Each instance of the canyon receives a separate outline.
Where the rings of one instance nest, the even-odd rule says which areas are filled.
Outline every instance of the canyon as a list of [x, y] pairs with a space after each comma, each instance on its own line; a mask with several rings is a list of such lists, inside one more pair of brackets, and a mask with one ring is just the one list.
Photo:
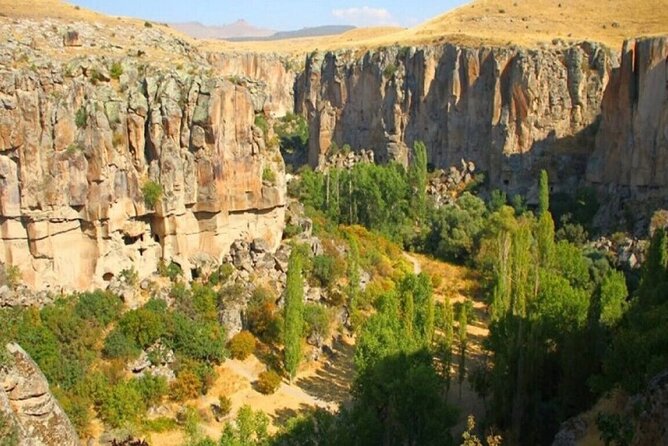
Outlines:
[[[535, 180], [542, 169], [549, 171], [553, 193], [593, 186], [605, 197], [607, 217], [618, 214], [631, 202], [653, 197], [651, 210], [666, 205], [668, 130], [668, 37], [657, 37], [626, 41], [620, 54], [600, 43], [554, 41], [536, 48], [445, 44], [310, 53], [304, 57], [206, 51], [164, 30], [152, 28], [111, 31], [82, 22], [25, 22], [42, 30], [43, 40], [11, 38], [11, 22], [4, 20], [2, 32], [8, 37], [2, 53], [4, 66], [0, 91], [0, 263], [19, 266], [24, 283], [32, 288], [86, 289], [103, 286], [123, 271], [135, 268], [143, 278], [153, 272], [158, 261], [178, 263], [187, 274], [203, 264], [219, 263], [235, 240], [263, 238], [275, 249], [281, 238], [286, 200], [285, 166], [278, 147], [255, 122], [256, 112], [271, 120], [293, 112], [305, 117], [311, 130], [307, 158], [313, 168], [323, 164], [331, 149], [349, 146], [353, 151], [372, 150], [377, 161], [409, 163], [414, 142], [425, 141], [430, 166], [442, 169], [472, 161], [489, 186], [536, 200]], [[148, 203], [143, 190], [147, 184], [159, 185], [161, 193], [156, 203]], [[77, 39], [71, 43], [61, 36], [74, 31]]]

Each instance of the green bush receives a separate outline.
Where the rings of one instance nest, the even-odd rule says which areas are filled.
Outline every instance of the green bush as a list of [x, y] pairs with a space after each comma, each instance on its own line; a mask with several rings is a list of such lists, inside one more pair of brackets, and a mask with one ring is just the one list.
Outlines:
[[241, 331], [232, 338], [229, 343], [230, 356], [235, 359], [244, 360], [254, 352], [256, 347], [256, 338], [248, 331]]
[[15, 265], [0, 265], [0, 285], [6, 285], [12, 289], [16, 288], [22, 281], [22, 274], [19, 268]]
[[160, 433], [172, 431], [177, 429], [178, 425], [176, 421], [172, 418], [166, 417], [159, 417], [154, 419], [144, 419], [142, 423], [142, 427], [144, 431], [151, 432]]
[[145, 411], [146, 407], [141, 395], [132, 383], [126, 382], [122, 382], [112, 387], [110, 391], [100, 403], [98, 408], [98, 412], [103, 421], [107, 424], [115, 428], [123, 427], [134, 424]]
[[177, 314], [173, 315], [172, 327], [173, 347], [176, 351], [190, 358], [200, 361], [220, 363], [226, 357], [225, 342], [225, 330], [219, 323], [211, 321], [198, 321], [190, 319], [181, 314]]
[[103, 351], [106, 356], [110, 358], [117, 358], [127, 360], [133, 359], [138, 357], [140, 353], [140, 350], [136, 343], [127, 336], [118, 328], [110, 332], [105, 339]]
[[79, 295], [79, 299], [75, 306], [75, 313], [83, 319], [97, 321], [101, 326], [105, 326], [119, 318], [123, 307], [123, 303], [119, 297], [108, 291], [97, 290], [93, 292], [86, 292]]
[[162, 259], [158, 264], [158, 272], [160, 276], [169, 278], [173, 282], [182, 276], [183, 272], [181, 266], [171, 260], [169, 264], [166, 264]]
[[385, 68], [383, 72], [384, 77], [389, 79], [393, 78], [398, 70], [398, 66], [395, 64], [388, 64]]
[[123, 73], [123, 69], [121, 63], [119, 62], [113, 62], [110, 69], [110, 78], [118, 80]]
[[269, 167], [267, 166], [263, 168], [262, 176], [262, 180], [271, 184], [275, 184], [276, 180], [276, 176], [275, 172]]
[[161, 198], [163, 194], [163, 190], [161, 185], [151, 180], [147, 180], [142, 186], [142, 190], [143, 198], [145, 203], [148, 207], [153, 208], [158, 202]]
[[150, 22], [149, 21], [145, 21], [144, 23], [144, 27], [148, 28], [152, 28], [153, 26], [154, 25]]
[[88, 119], [86, 111], [84, 107], [80, 107], [76, 113], [75, 118], [75, 123], [78, 129], [79, 128], [84, 128], [87, 124], [87, 119]]
[[318, 255], [313, 258], [312, 267], [312, 273], [322, 287], [328, 287], [333, 284], [336, 278], [335, 261], [333, 257], [326, 255]]
[[230, 398], [224, 395], [220, 395], [218, 399], [218, 405], [220, 412], [221, 416], [226, 416], [230, 414], [232, 407], [232, 402]]
[[263, 114], [256, 114], [254, 122], [255, 126], [259, 128], [263, 133], [265, 139], [267, 138], [269, 130], [269, 124], [266, 118]]
[[145, 375], [132, 381], [133, 386], [141, 396], [146, 405], [149, 407], [160, 403], [163, 397], [167, 395], [169, 389], [168, 388], [167, 380], [161, 376], [156, 376], [149, 374], [145, 374]]
[[280, 386], [282, 380], [279, 374], [272, 370], [268, 370], [261, 373], [260, 374], [256, 383], [256, 387], [259, 392], [267, 395], [272, 394], [276, 392]]
[[214, 286], [220, 285], [225, 283], [230, 278], [234, 271], [234, 266], [229, 263], [223, 263], [209, 276], [208, 281], [209, 285]]
[[153, 344], [162, 336], [166, 333], [165, 321], [161, 315], [142, 307], [138, 309], [129, 311], [124, 314], [120, 320], [118, 325], [124, 334], [138, 346], [142, 348], [146, 348]]
[[307, 336], [313, 334], [315, 334], [323, 338], [327, 337], [330, 333], [330, 312], [324, 305], [311, 303], [304, 306], [304, 319]]

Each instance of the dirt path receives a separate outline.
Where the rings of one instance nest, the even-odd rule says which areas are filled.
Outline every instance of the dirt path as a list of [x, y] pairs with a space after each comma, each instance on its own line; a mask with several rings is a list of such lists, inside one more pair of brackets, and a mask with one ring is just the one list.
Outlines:
[[422, 268], [420, 262], [412, 255], [404, 251], [403, 255], [413, 266], [413, 272], [416, 276], [422, 272]]
[[[465, 366], [466, 376], [474, 370], [484, 364], [486, 360], [483, 345], [484, 340], [489, 334], [487, 304], [480, 288], [480, 277], [471, 269], [436, 260], [426, 256], [415, 254], [412, 258], [419, 262], [422, 271], [430, 275], [440, 277], [435, 282], [434, 293], [436, 302], [443, 302], [448, 298], [454, 305], [470, 300], [473, 306], [473, 313], [469, 318], [467, 326], [467, 352]], [[473, 391], [466, 377], [460, 388], [458, 379], [459, 373], [458, 367], [459, 361], [457, 342], [453, 349], [453, 366], [451, 371], [452, 381], [448, 397], [450, 403], [460, 408], [460, 420], [453, 430], [456, 439], [465, 428], [467, 415], [474, 415], [478, 420], [485, 417], [485, 405], [483, 400]]]

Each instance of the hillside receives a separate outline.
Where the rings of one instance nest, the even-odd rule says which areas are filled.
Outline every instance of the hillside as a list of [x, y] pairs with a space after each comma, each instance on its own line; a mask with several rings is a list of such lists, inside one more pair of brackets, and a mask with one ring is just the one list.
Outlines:
[[453, 10], [413, 28], [406, 29], [396, 28], [360, 29], [325, 39], [302, 39], [276, 44], [269, 42], [244, 43], [238, 48], [246, 51], [269, 52], [283, 52], [288, 47], [292, 53], [306, 52], [314, 49], [331, 50], [342, 48], [370, 48], [393, 45], [410, 45], [448, 42], [469, 45], [515, 45], [531, 47], [557, 39], [570, 41], [591, 40], [601, 42], [616, 50], [626, 38], [664, 34], [668, 32], [668, 8], [660, 7], [663, 2], [659, 0], [610, 0], [595, 2], [576, 0], [517, 0], [511, 3], [503, 0], [477, 0]]

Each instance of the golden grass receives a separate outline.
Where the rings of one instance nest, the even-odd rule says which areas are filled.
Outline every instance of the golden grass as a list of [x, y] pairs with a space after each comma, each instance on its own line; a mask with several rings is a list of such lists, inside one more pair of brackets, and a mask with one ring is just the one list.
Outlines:
[[480, 0], [476, 0], [410, 29], [389, 28], [356, 30], [336, 36], [273, 42], [247, 42], [240, 44], [206, 42], [209, 49], [235, 49], [241, 51], [303, 53], [314, 50], [357, 49], [366, 49], [392, 45], [411, 45], [449, 42], [474, 46], [485, 45], [513, 45], [532, 47], [559, 38], [568, 41], [588, 40], [601, 42], [614, 49], [619, 49], [624, 39], [651, 35], [668, 34], [668, 9], [663, 0]]
[[[668, 11], [664, 0], [476, 0], [412, 28], [381, 27], [356, 29], [336, 36], [315, 37], [275, 41], [249, 42], [233, 42], [190, 39], [167, 27], [160, 27], [163, 31], [179, 36], [206, 51], [276, 53], [300, 55], [316, 50], [322, 51], [352, 49], [360, 51], [384, 46], [429, 44], [449, 42], [474, 46], [485, 45], [513, 45], [533, 47], [557, 38], [569, 41], [591, 40], [601, 42], [614, 49], [619, 49], [624, 38], [668, 34]], [[143, 26], [143, 20], [111, 17], [57, 0], [0, 0], [0, 14], [10, 17], [37, 18], [49, 17], [70, 21], [88, 21], [111, 25]]]

